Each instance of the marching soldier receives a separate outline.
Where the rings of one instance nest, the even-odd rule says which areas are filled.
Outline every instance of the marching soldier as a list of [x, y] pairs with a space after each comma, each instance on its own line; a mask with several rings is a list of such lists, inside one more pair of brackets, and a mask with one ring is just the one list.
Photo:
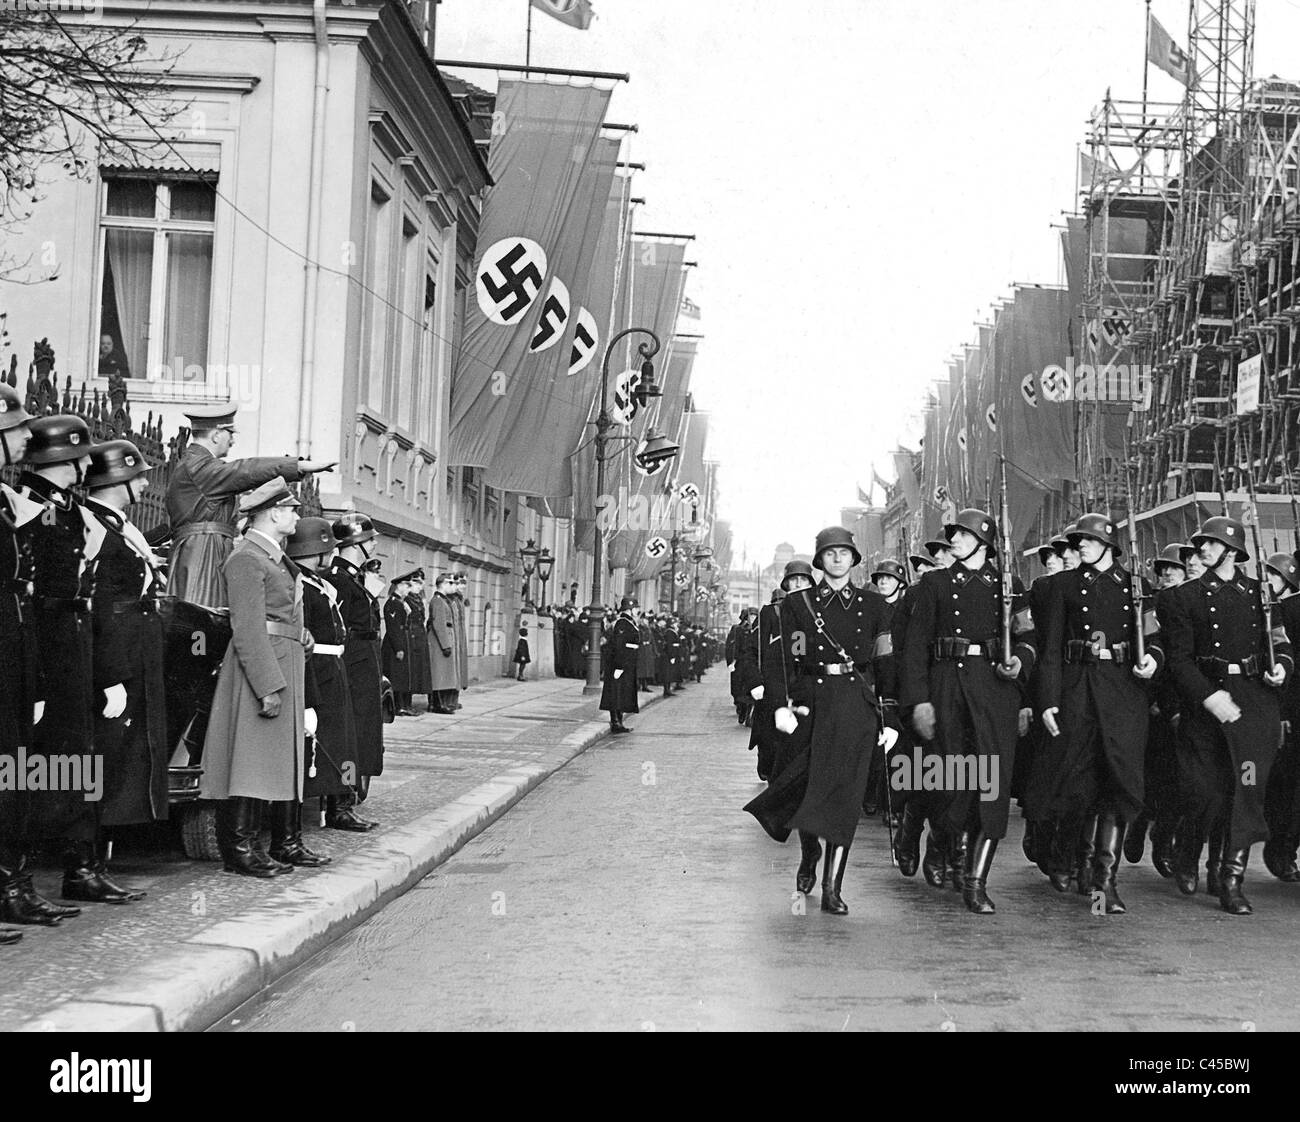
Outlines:
[[[1221, 909], [1232, 915], [1249, 915], [1253, 910], [1242, 891], [1251, 844], [1269, 837], [1263, 801], [1281, 732], [1280, 692], [1293, 668], [1291, 647], [1281, 626], [1266, 634], [1259, 583], [1236, 570], [1236, 561], [1248, 559], [1243, 524], [1227, 517], [1210, 517], [1191, 540], [1206, 568], [1201, 577], [1177, 588], [1160, 603], [1169, 669], [1185, 704], [1180, 762], [1183, 784], [1183, 817], [1175, 877], [1182, 892], [1195, 892], [1200, 849], [1212, 826], [1222, 822], [1224, 841], [1218, 888]], [[1269, 666], [1270, 639], [1274, 661]]]
[[[104, 759], [105, 789], [100, 811], [104, 828], [164, 820], [168, 815], [168, 759], [165, 686], [162, 662], [163, 630], [157, 599], [165, 585], [155, 555], [142, 534], [125, 514], [142, 494], [149, 465], [134, 444], [122, 439], [93, 446], [86, 486], [89, 493], [86, 508], [105, 533], [94, 563], [94, 592], [92, 600], [94, 681], [106, 700], [103, 708], [96, 707], [95, 742]], [[107, 889], [133, 902], [146, 894], [117, 887], [106, 875], [107, 846], [100, 844], [95, 868]]]
[[[44, 696], [53, 701], [33, 731], [32, 753], [47, 756], [75, 756], [102, 768], [102, 756], [94, 744], [95, 714], [116, 701], [95, 688], [92, 621], [93, 561], [106, 532], [75, 497], [72, 488], [83, 484], [90, 464], [90, 432], [81, 417], [60, 415], [32, 420], [20, 490], [23, 497], [42, 506], [42, 513], [20, 530], [32, 558], [32, 620], [30, 634], [35, 636], [38, 672]], [[101, 875], [101, 801], [86, 801], [81, 791], [47, 792], [29, 804], [37, 814], [37, 837], [62, 844], [64, 871], [62, 897], [87, 902], [131, 903], [132, 895]]]
[[[876, 651], [878, 696], [880, 700], [883, 724], [898, 731], [900, 727], [897, 702], [898, 682], [892, 635], [892, 623], [907, 585], [907, 572], [902, 564], [892, 559], [884, 559], [874, 566], [869, 578], [885, 603], [885, 628]], [[883, 807], [892, 830], [902, 823], [893, 805], [890, 791], [885, 747], [877, 742], [872, 755], [872, 774], [864, 799], [863, 812], [870, 817]]]
[[[1147, 810], [1130, 829], [1125, 840], [1125, 857], [1131, 864], [1140, 862], [1144, 853], [1146, 827], [1150, 825], [1153, 867], [1164, 878], [1173, 877], [1173, 848], [1178, 820], [1177, 748], [1181, 715], [1181, 700], [1166, 666], [1161, 667], [1152, 682], [1152, 699], [1144, 780]], [[1156, 586], [1154, 597], [1157, 608], [1169, 590], [1180, 586], [1186, 578], [1186, 544], [1174, 543], [1164, 548], [1150, 563]]]
[[976, 509], [964, 509], [944, 530], [955, 560], [950, 568], [937, 571], [920, 581], [907, 628], [901, 663], [900, 705], [911, 708], [914, 729], [923, 740], [933, 741], [944, 758], [959, 757], [993, 780], [990, 791], [962, 789], [945, 792], [940, 825], [951, 869], [960, 868], [963, 899], [969, 911], [989, 915], [995, 910], [985, 888], [998, 842], [1006, 833], [1010, 787], [998, 777], [1012, 775], [1021, 718], [1021, 685], [1035, 659], [1032, 620], [1020, 588], [1015, 587], [1012, 658], [1004, 664], [1001, 650], [1001, 575], [992, 560], [998, 533], [991, 515]]
[[286, 456], [227, 460], [234, 441], [236, 408], [228, 404], [199, 407], [185, 412], [192, 429], [190, 441], [169, 480], [166, 502], [172, 540], [168, 564], [166, 643], [163, 660], [167, 686], [168, 716], [167, 744], [175, 745], [184, 737], [192, 764], [198, 764], [205, 736], [216, 675], [230, 639], [228, 596], [221, 572], [234, 546], [238, 496], [277, 478], [293, 483], [310, 474], [332, 470], [336, 462], [302, 460]]
[[459, 706], [459, 672], [456, 653], [458, 646], [455, 621], [456, 615], [452, 592], [453, 580], [448, 574], [442, 574], [435, 580], [435, 595], [430, 602], [427, 622], [431, 661], [431, 704], [436, 695], [437, 706], [433, 711], [445, 714], [453, 713]]
[[730, 690], [737, 716], [738, 724], [744, 724], [748, 709], [748, 705], [737, 668], [741, 644], [749, 627], [750, 609], [746, 607], [741, 609], [737, 623], [731, 627], [726, 638], [725, 657], [730, 674]]
[[276, 477], [240, 498], [239, 510], [250, 522], [222, 568], [230, 598], [232, 637], [219, 673], [205, 745], [201, 797], [218, 801], [217, 831], [225, 872], [264, 879], [293, 871], [294, 865], [269, 856], [261, 847], [262, 802], [300, 804], [303, 790], [302, 747], [304, 736], [316, 733], [316, 713], [305, 706], [305, 638], [301, 583], [297, 566], [285, 556], [284, 546], [297, 527], [299, 502], [283, 479]]
[[[1300, 883], [1300, 869], [1295, 861], [1300, 844], [1300, 826], [1296, 812], [1298, 763], [1296, 741], [1300, 731], [1300, 680], [1293, 675], [1288, 682], [1282, 697], [1282, 714], [1286, 732], [1266, 791], [1265, 810], [1270, 836], [1263, 849], [1263, 860], [1270, 873], [1285, 883]], [[1265, 568], [1277, 605], [1276, 610], [1293, 648], [1300, 629], [1300, 568], [1294, 554], [1275, 553], [1268, 558]]]
[[752, 726], [749, 749], [757, 749], [757, 772], [760, 780], [767, 781], [771, 776], [775, 761], [777, 730], [774, 722], [776, 709], [787, 703], [787, 693], [780, 648], [773, 652], [773, 644], [780, 644], [784, 636], [780, 620], [780, 608], [786, 592], [779, 588], [773, 591], [770, 603], [759, 609], [753, 642], [743, 644], [738, 656], [737, 670], [752, 701]]
[[[1144, 804], [1144, 775], [1149, 707], [1148, 683], [1165, 658], [1155, 633], [1145, 637], [1144, 655], [1138, 659], [1132, 576], [1117, 563], [1119, 548], [1113, 523], [1105, 514], [1083, 514], [1070, 536], [1080, 555], [1082, 565], [1050, 582], [1044, 619], [1039, 621], [1041, 656], [1037, 678], [1041, 719], [1052, 740], [1045, 747], [1046, 761], [1057, 780], [1046, 804], [1035, 812], [1065, 824], [1085, 823], [1082, 847], [1093, 856], [1090, 864], [1079, 866], [1080, 892], [1101, 892], [1106, 914], [1122, 914], [1127, 910], [1116, 890], [1117, 874], [1127, 824], [1136, 819]], [[1062, 825], [1067, 839], [1078, 832]], [[1144, 629], [1153, 616], [1144, 612]], [[1053, 871], [1068, 878], [1068, 869]]]
[[411, 706], [411, 680], [410, 667], [413, 662], [408, 624], [410, 609], [407, 599], [409, 588], [410, 574], [393, 578], [384, 610], [384, 635], [381, 649], [384, 675], [388, 677], [393, 690], [397, 716], [415, 716]]
[[356, 514], [345, 515], [332, 524], [337, 553], [325, 577], [337, 592], [339, 611], [346, 629], [343, 661], [353, 708], [357, 771], [346, 793], [327, 797], [326, 827], [362, 833], [374, 829], [377, 824], [360, 817], [355, 810], [359, 800], [358, 787], [383, 771], [383, 735], [380, 612], [377, 595], [370, 590], [365, 566], [371, 563], [376, 533], [370, 519]]
[[618, 734], [631, 732], [623, 723], [624, 714], [640, 712], [636, 676], [640, 636], [633, 617], [633, 601], [625, 596], [620, 602], [618, 614], [609, 632], [604, 670], [603, 688], [599, 708], [609, 713], [611, 732]]
[[[16, 765], [18, 752], [33, 745], [33, 728], [43, 720], [46, 696], [37, 655], [37, 636], [33, 624], [33, 555], [28, 526], [44, 514], [43, 504], [27, 499], [0, 481], [0, 755]], [[27, 864], [43, 832], [47, 793], [0, 789], [0, 919], [14, 924], [55, 926], [64, 918], [79, 915], [80, 908], [57, 905], [36, 893]], [[6, 468], [22, 463], [31, 435], [32, 420], [16, 390], [0, 380], [0, 443]], [[22, 932], [0, 928], [0, 944], [16, 943]]]
[[411, 695], [424, 694], [427, 698], [431, 691], [431, 668], [430, 653], [427, 638], [427, 612], [423, 594], [425, 578], [424, 570], [418, 567], [410, 576], [408, 583], [409, 589], [406, 600], [409, 611], [407, 619], [409, 662], [408, 671]]

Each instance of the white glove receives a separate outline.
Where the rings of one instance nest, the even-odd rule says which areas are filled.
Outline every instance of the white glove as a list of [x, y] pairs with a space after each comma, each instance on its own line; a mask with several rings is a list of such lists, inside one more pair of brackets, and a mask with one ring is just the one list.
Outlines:
[[1214, 717], [1222, 723], [1233, 723], [1241, 717], [1241, 711], [1228, 691], [1220, 689], [1208, 696], [1202, 704]]
[[886, 755], [891, 751], [898, 741], [899, 735], [898, 730], [888, 726], [883, 726], [880, 731], [878, 739], [878, 743], [882, 746]]
[[1060, 729], [1056, 717], [1059, 712], [1059, 707], [1054, 707], [1045, 708], [1041, 714], [1041, 718], [1045, 727], [1051, 736], [1055, 738], [1060, 735]]
[[764, 687], [760, 685], [751, 689], [750, 694], [751, 698], [756, 701], [762, 700], [764, 696]]
[[124, 685], [119, 683], [109, 687], [104, 690], [106, 702], [103, 712], [103, 716], [109, 719], [115, 719], [121, 716], [126, 707], [127, 699], [127, 692]]
[[1286, 673], [1284, 666], [1280, 664], [1275, 663], [1271, 671], [1264, 675], [1264, 680], [1271, 686], [1277, 687], [1282, 685], [1285, 681]]
[[1148, 680], [1155, 674], [1157, 667], [1156, 661], [1151, 654], [1145, 653], [1143, 661], [1139, 664], [1134, 666], [1132, 671], [1135, 676], [1144, 680]]
[[775, 726], [779, 731], [788, 735], [794, 733], [798, 725], [798, 720], [793, 711], [788, 707], [781, 707], [776, 711], [774, 719]]
[[315, 736], [318, 725], [317, 711], [313, 708], [307, 708], [304, 712], [304, 729], [306, 734], [310, 736]]
[[615, 680], [619, 679], [623, 673], [623, 669], [615, 669], [613, 676]]
[[42, 701], [34, 703], [33, 718], [33, 724], [35, 725], [40, 723], [44, 715], [46, 702]]

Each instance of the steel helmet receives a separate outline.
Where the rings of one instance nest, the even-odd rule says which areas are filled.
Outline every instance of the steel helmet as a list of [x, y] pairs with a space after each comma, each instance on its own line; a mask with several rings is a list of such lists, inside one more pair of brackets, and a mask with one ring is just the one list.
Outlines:
[[30, 465], [45, 465], [76, 461], [90, 454], [92, 443], [89, 427], [82, 418], [74, 414], [60, 414], [36, 419], [30, 423], [31, 436], [25, 455], [26, 462]]
[[933, 568], [937, 567], [937, 563], [933, 557], [914, 553], [909, 555], [908, 559], [913, 569], [919, 572], [923, 568]]
[[25, 409], [22, 398], [18, 391], [4, 382], [0, 382], [0, 431], [4, 431], [18, 427], [30, 421], [31, 417]]
[[853, 565], [861, 564], [862, 556], [856, 545], [852, 532], [845, 528], [837, 526], [832, 526], [824, 529], [817, 534], [815, 542], [813, 564], [815, 568], [821, 569], [820, 559], [823, 552], [828, 548], [842, 547], [850, 549], [853, 555]]
[[960, 529], [968, 531], [990, 549], [995, 548], [997, 539], [997, 527], [991, 515], [976, 508], [965, 508], [957, 514], [955, 522], [944, 524], [944, 534], [950, 544], [954, 532]]
[[870, 575], [870, 579], [874, 582], [878, 576], [892, 576], [902, 584], [907, 584], [907, 571], [901, 563], [893, 559], [885, 559], [876, 565]]
[[1208, 519], [1197, 532], [1191, 536], [1191, 545], [1198, 548], [1203, 541], [1217, 541], [1238, 552], [1239, 559], [1244, 560], [1249, 557], [1243, 524], [1238, 520], [1224, 516], [1216, 516]]
[[322, 555], [330, 552], [336, 548], [335, 534], [328, 520], [320, 517], [306, 517], [299, 520], [296, 530], [287, 540], [285, 546], [285, 554], [293, 560]]
[[135, 445], [127, 440], [119, 439], [92, 446], [90, 452], [92, 462], [87, 474], [85, 484], [88, 489], [98, 489], [132, 481], [147, 473], [153, 465], [148, 463]]
[[372, 540], [377, 536], [372, 522], [369, 518], [359, 514], [347, 514], [333, 523], [332, 530], [338, 547], [360, 544]]
[[1150, 562], [1152, 569], [1158, 572], [1161, 566], [1171, 566], [1186, 570], [1186, 554], [1191, 548], [1183, 543], [1172, 543], [1161, 550], [1159, 555]]
[[932, 561], [939, 551], [950, 551], [950, 544], [946, 539], [940, 538], [934, 538], [926, 541], [923, 546], [929, 554]]
[[793, 560], [786, 564], [781, 581], [781, 589], [788, 592], [787, 581], [794, 576], [802, 576], [814, 583], [816, 582], [812, 567], [807, 561]]
[[1292, 553], [1279, 552], [1269, 556], [1265, 564], [1266, 568], [1275, 572], [1280, 576], [1291, 590], [1300, 590], [1300, 567]]
[[1077, 548], [1077, 539], [1084, 537], [1091, 538], [1113, 548], [1117, 554], [1121, 551], [1117, 540], [1113, 521], [1108, 516], [1098, 513], [1089, 513], [1081, 516], [1065, 534], [1071, 548]]

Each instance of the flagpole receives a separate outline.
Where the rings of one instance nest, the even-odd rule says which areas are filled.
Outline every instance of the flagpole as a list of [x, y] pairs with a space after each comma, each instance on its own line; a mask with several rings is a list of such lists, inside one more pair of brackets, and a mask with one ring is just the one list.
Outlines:
[[527, 18], [525, 73], [527, 73], [527, 69], [531, 64], [531, 47], [532, 25], [532, 17], [533, 9], [532, 0], [524, 0], [528, 7]]
[[[1143, 75], [1142, 98], [1142, 126], [1141, 136], [1145, 138], [1148, 125], [1147, 119], [1148, 105], [1148, 83], [1150, 60], [1150, 52], [1151, 0], [1145, 0], [1146, 17], [1145, 28]], [[1144, 187], [1145, 173], [1145, 154], [1139, 149], [1140, 162], [1139, 183], [1140, 192]]]

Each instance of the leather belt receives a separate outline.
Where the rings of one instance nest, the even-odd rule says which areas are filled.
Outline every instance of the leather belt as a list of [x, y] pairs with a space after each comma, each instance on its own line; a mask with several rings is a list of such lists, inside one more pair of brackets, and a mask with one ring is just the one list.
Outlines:
[[351, 638], [376, 641], [380, 639], [380, 631], [372, 630], [349, 629], [347, 638]]
[[1262, 677], [1265, 670], [1262, 659], [1255, 655], [1245, 657], [1239, 663], [1213, 657], [1198, 657], [1196, 661], [1199, 669], [1208, 677], [1220, 679], [1232, 676], [1240, 676], [1250, 678]]
[[997, 644], [993, 642], [978, 642], [959, 637], [941, 637], [934, 640], [932, 646], [933, 657], [937, 660], [950, 660], [968, 657], [981, 657], [992, 661], [997, 658]]
[[25, 581], [11, 578], [0, 582], [0, 589], [6, 592], [22, 597], [29, 597], [33, 594], [34, 588], [32, 581]]
[[157, 611], [157, 601], [151, 597], [142, 597], [134, 599], [115, 601], [111, 602], [111, 613], [115, 615], [136, 612], [143, 614], [151, 614]]
[[290, 624], [268, 620], [265, 625], [268, 635], [286, 638], [303, 645], [304, 641], [303, 630]]
[[1126, 662], [1130, 658], [1131, 646], [1127, 641], [1109, 646], [1096, 648], [1087, 640], [1068, 640], [1066, 646], [1066, 663], [1090, 663], [1100, 661]]
[[344, 645], [338, 644], [326, 644], [316, 643], [313, 649], [313, 654], [336, 657], [342, 657], [344, 653], [345, 649]]
[[91, 600], [87, 597], [75, 597], [71, 598], [37, 596], [32, 599], [36, 606], [45, 610], [56, 611], [70, 611], [79, 614], [89, 614], [91, 610]]
[[181, 527], [173, 532], [172, 537], [173, 546], [178, 545], [187, 538], [201, 534], [213, 534], [233, 540], [235, 536], [234, 528], [226, 523], [209, 521], [191, 523]]

